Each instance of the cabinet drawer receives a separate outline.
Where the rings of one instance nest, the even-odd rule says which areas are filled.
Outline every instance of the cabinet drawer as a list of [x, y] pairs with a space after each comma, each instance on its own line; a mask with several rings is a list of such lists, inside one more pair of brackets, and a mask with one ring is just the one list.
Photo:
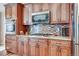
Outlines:
[[7, 38], [5, 42], [10, 44], [14, 42], [16, 42], [16, 40], [8, 39]]
[[6, 39], [16, 40], [16, 36], [6, 36]]
[[[70, 46], [71, 44], [71, 42], [69, 41], [57, 40], [49, 40], [49, 45], [54, 45], [59, 46]], [[50, 44], [50, 43], [51, 43], [52, 44]]]
[[47, 40], [46, 39], [44, 40], [45, 39], [40, 39], [38, 43], [40, 47], [41, 46], [47, 46]]
[[36, 46], [38, 42], [38, 40], [36, 39], [30, 39], [29, 44], [32, 46]]

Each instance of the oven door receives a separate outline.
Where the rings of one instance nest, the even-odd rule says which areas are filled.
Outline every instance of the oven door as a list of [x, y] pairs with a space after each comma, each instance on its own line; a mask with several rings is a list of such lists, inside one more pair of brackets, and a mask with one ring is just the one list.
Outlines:
[[15, 30], [15, 25], [16, 27], [15, 22], [9, 21], [11, 22], [7, 22], [6, 25], [6, 34], [15, 34], [16, 33]]

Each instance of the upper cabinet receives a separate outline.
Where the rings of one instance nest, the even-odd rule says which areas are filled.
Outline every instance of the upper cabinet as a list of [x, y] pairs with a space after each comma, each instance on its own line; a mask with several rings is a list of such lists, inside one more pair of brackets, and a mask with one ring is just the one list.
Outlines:
[[50, 8], [51, 16], [51, 23], [50, 21], [51, 24], [56, 23], [58, 23], [60, 20], [60, 4], [58, 3], [53, 3], [55, 4], [50, 4]]
[[24, 12], [24, 16], [22, 17], [24, 17], [23, 21], [24, 19], [23, 24], [26, 25], [31, 25], [32, 23], [32, 4], [27, 4], [25, 5], [24, 6], [24, 10], [23, 8]]
[[61, 15], [60, 13], [61, 17], [61, 23], [68, 23], [69, 21], [69, 15], [70, 17], [69, 12], [70, 8], [69, 10], [69, 4], [68, 3], [64, 3], [62, 4], [61, 5]]
[[70, 12], [69, 5], [68, 3], [64, 3], [60, 4], [61, 3], [54, 3], [50, 5], [51, 17], [51, 24], [58, 23], [69, 23], [69, 19], [70, 15], [69, 12], [70, 14], [69, 10]]
[[[21, 3], [10, 3], [5, 5], [5, 19], [7, 20], [6, 23], [10, 23], [10, 25], [8, 25], [8, 27], [6, 29], [8, 28], [9, 29], [9, 28], [12, 28], [13, 30], [15, 29], [15, 34], [19, 35], [22, 30], [25, 33], [27, 30], [26, 26], [23, 26], [23, 18], [24, 16], [23, 16], [23, 8], [24, 8], [24, 4], [21, 4]], [[12, 22], [14, 21], [15, 23], [11, 24], [10, 21]], [[13, 34], [12, 31], [9, 31], [9, 33], [8, 34], [12, 33]], [[11, 26], [13, 26], [11, 27]], [[7, 24], [6, 24], [7, 25]], [[13, 24], [14, 24], [14, 25]]]
[[49, 9], [49, 4], [48, 3], [44, 3], [43, 5], [42, 3], [42, 11], [48, 11]]
[[6, 18], [11, 18], [12, 16], [12, 7], [11, 6], [7, 6], [6, 8], [5, 6], [5, 14]]
[[50, 16], [48, 17], [50, 17], [49, 21], [50, 19], [50, 24], [53, 24], [62, 23], [60, 24], [65, 23], [69, 23], [69, 19], [71, 15], [70, 14], [70, 6], [69, 8], [70, 4], [66, 3], [49, 3], [51, 4], [47, 3], [34, 3], [32, 4], [26, 4], [24, 8], [24, 25], [27, 25], [32, 24], [32, 13], [35, 13], [45, 11], [50, 11]]
[[43, 11], [41, 9], [43, 8], [41, 7], [42, 5], [38, 3], [34, 3], [33, 5], [32, 3], [32, 12], [38, 12]]
[[8, 5], [9, 4], [5, 5], [5, 18], [8, 19], [16, 19], [17, 10], [16, 6], [17, 8], [16, 4], [10, 4]]
[[16, 19], [17, 17], [17, 7], [18, 6], [14, 5], [12, 7], [12, 18]]

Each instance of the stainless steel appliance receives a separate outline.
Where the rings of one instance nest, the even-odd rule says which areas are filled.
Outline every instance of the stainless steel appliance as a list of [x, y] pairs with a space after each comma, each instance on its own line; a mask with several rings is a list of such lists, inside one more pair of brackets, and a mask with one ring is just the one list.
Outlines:
[[73, 43], [73, 55], [78, 56], [79, 56], [79, 4], [74, 4], [74, 13], [72, 25], [73, 25], [73, 37], [72, 35]]
[[16, 24], [15, 20], [7, 20], [6, 23], [6, 34], [15, 34], [16, 32]]
[[40, 12], [32, 13], [32, 22], [33, 24], [44, 23], [49, 23], [50, 13], [49, 11], [42, 11], [44, 12]]
[[59, 25], [51, 25], [41, 24], [38, 24], [30, 26], [30, 34], [40, 34], [38, 35], [50, 34], [51, 35], [52, 34], [56, 35], [60, 35], [60, 29]]
[[69, 36], [69, 25], [61, 25], [61, 36], [66, 36], [64, 37]]

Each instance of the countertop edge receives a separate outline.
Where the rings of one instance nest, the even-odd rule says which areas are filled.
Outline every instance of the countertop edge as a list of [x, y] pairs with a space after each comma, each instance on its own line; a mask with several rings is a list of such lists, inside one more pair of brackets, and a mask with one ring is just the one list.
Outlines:
[[68, 37], [56, 36], [50, 36], [48, 37], [44, 36], [46, 37], [42, 36], [32, 36], [28, 35], [30, 36], [22, 35], [16, 35], [16, 37], [20, 37], [29, 38], [35, 38], [42, 39], [46, 39], [59, 40], [67, 40], [71, 41], [72, 40]]

